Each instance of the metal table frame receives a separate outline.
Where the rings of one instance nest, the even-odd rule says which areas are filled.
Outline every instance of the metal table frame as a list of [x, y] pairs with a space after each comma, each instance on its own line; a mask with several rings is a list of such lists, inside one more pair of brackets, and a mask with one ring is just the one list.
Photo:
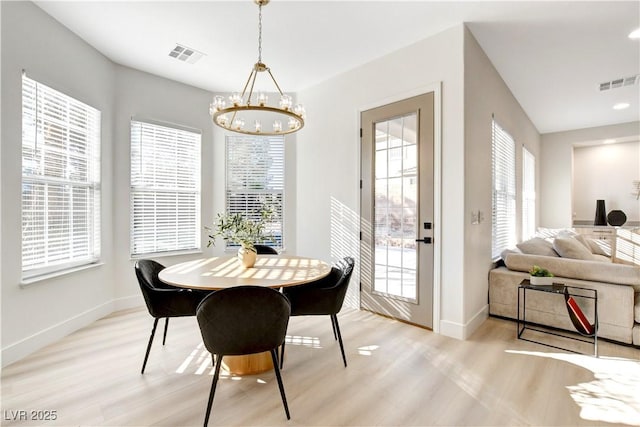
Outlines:
[[[598, 358], [598, 349], [597, 344], [598, 336], [598, 321], [597, 290], [555, 283], [552, 285], [532, 285], [528, 279], [524, 279], [518, 287], [517, 320], [517, 337], [519, 339], [574, 353], [581, 354], [580, 352], [527, 338], [522, 336], [525, 330], [530, 330], [574, 340], [593, 344], [594, 348], [594, 356]], [[582, 337], [587, 337], [577, 332], [566, 332], [571, 334], [571, 336], [551, 330], [552, 328], [526, 321], [526, 297], [527, 291], [534, 291], [551, 293], [563, 296], [566, 288], [569, 295], [578, 298], [589, 299], [594, 301], [595, 330], [593, 336], [590, 340]]]

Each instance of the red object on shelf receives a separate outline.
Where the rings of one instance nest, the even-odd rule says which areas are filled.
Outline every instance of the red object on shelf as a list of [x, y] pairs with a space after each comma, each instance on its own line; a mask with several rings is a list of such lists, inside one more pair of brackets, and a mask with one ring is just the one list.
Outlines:
[[594, 334], [595, 329], [594, 325], [590, 324], [588, 320], [574, 298], [570, 295], [566, 300], [567, 307], [577, 322], [573, 322], [576, 329], [583, 334], [590, 335]]

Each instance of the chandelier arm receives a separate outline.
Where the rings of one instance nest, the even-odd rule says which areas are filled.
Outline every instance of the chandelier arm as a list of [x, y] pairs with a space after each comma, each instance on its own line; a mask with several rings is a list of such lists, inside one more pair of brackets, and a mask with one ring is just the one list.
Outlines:
[[280, 94], [281, 95], [283, 95], [283, 93], [277, 82], [274, 77], [269, 68], [265, 69], [267, 70], [271, 78], [274, 83]]
[[253, 90], [255, 82], [258, 73], [259, 72], [254, 69], [252, 73], [253, 74], [253, 78], [251, 82], [251, 85], [249, 93], [247, 100], [247, 105], [250, 105], [251, 103], [251, 97], [253, 93]]
[[239, 96], [242, 98], [244, 98], [244, 94], [247, 92], [247, 88], [249, 85], [250, 80], [251, 82], [251, 78], [256, 71], [252, 69], [250, 73], [249, 74], [249, 78], [247, 78], [247, 82], [244, 84], [244, 88], [242, 88], [242, 95]]

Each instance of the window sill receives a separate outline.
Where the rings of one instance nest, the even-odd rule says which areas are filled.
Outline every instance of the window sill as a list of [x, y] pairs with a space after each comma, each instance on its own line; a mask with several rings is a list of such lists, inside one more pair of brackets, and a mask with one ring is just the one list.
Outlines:
[[201, 254], [204, 252], [200, 249], [194, 249], [192, 250], [179, 251], [161, 252], [155, 253], [135, 254], [131, 254], [130, 257], [131, 260], [147, 259], [152, 258], [159, 258], [177, 256], [190, 255], [197, 254]]
[[36, 276], [24, 278], [20, 281], [20, 287], [27, 287], [27, 286], [54, 278], [71, 274], [81, 271], [98, 267], [99, 267], [105, 264], [101, 262], [95, 262], [97, 263], [88, 264], [49, 273], [47, 273]]

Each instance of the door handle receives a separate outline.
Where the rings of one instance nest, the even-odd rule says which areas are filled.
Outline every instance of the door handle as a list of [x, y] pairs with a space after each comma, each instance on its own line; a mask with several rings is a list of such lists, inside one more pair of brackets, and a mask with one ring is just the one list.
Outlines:
[[430, 237], [425, 237], [421, 239], [416, 239], [416, 242], [421, 242], [427, 244], [431, 244], [432, 242], [432, 238]]

